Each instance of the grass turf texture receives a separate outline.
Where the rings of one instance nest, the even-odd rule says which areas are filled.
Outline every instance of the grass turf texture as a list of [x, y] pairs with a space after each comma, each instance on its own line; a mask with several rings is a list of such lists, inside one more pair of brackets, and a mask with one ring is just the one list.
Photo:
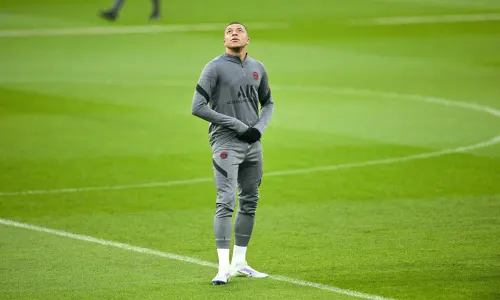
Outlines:
[[[466, 146], [486, 141], [500, 133], [500, 120], [488, 113], [456, 106], [409, 100], [406, 96], [388, 98], [385, 92], [436, 97], [500, 109], [500, 59], [500, 22], [380, 26], [353, 26], [350, 21], [392, 16], [499, 13], [500, 5], [490, 0], [466, 4], [462, 1], [312, 1], [307, 2], [254, 1], [237, 10], [223, 1], [167, 1], [161, 25], [224, 22], [287, 22], [289, 29], [251, 30], [250, 54], [266, 64], [276, 105], [276, 114], [263, 139], [266, 173], [394, 158]], [[496, 145], [430, 158], [304, 174], [264, 177], [255, 230], [247, 256], [256, 270], [396, 299], [495, 299], [499, 298], [500, 260], [500, 145]], [[211, 177], [211, 157], [207, 139], [207, 123], [190, 116], [191, 98], [203, 64], [222, 52], [222, 31], [118, 35], [0, 38], [0, 192], [120, 185]], [[125, 298], [214, 299], [237, 297], [243, 299], [355, 299], [327, 291], [277, 281], [236, 279], [227, 287], [210, 286], [215, 269], [1, 225], [0, 297], [6, 299], [121, 299]], [[42, 226], [216, 262], [212, 231], [215, 191], [212, 181], [187, 185], [92, 192], [0, 197], [0, 218]], [[119, 20], [113, 25], [97, 19], [97, 11], [112, 4], [107, 1], [1, 1], [0, 29], [59, 28], [98, 26], [147, 25], [150, 2], [126, 2]], [[343, 93], [345, 88], [355, 89], [355, 93]]]

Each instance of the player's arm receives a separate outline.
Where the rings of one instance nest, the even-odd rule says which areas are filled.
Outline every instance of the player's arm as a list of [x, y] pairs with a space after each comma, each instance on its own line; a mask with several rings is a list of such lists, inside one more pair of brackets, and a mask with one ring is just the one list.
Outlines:
[[193, 97], [192, 104], [192, 114], [204, 120], [233, 130], [240, 134], [244, 132], [248, 129], [248, 126], [236, 118], [219, 113], [208, 107], [212, 93], [217, 83], [217, 72], [215, 62], [212, 61], [205, 66], [202, 72]]
[[271, 93], [271, 88], [270, 90], [267, 71], [264, 69], [260, 85], [259, 84], [258, 94], [259, 100], [261, 107], [260, 117], [257, 123], [253, 127], [259, 130], [260, 133], [263, 134], [270, 121], [274, 111], [274, 104]]

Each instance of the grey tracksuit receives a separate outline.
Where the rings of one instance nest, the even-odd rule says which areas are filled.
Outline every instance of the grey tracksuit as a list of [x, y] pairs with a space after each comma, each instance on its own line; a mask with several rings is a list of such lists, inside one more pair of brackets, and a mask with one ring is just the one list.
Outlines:
[[[268, 75], [263, 64], [247, 55], [242, 62], [240, 58], [225, 53], [212, 60], [204, 67], [194, 94], [192, 105], [192, 114], [209, 122], [209, 139], [212, 149], [214, 175], [217, 191], [216, 210], [214, 220], [214, 231], [217, 248], [229, 248], [232, 227], [231, 219], [235, 204], [235, 193], [238, 186], [239, 207], [235, 222], [235, 244], [239, 246], [247, 246], [252, 232], [257, 204], [259, 197], [258, 190], [262, 176], [262, 149], [260, 141], [250, 145], [236, 138], [252, 126], [263, 134], [273, 114], [274, 106], [268, 81]], [[259, 116], [259, 103], [261, 108]]]

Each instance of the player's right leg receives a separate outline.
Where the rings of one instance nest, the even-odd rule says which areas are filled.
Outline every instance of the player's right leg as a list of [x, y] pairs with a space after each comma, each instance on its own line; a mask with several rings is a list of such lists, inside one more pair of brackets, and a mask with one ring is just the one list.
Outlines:
[[235, 205], [236, 197], [237, 180], [238, 172], [238, 166], [243, 158], [241, 153], [235, 149], [237, 147], [230, 142], [222, 147], [214, 147], [212, 159], [213, 163], [213, 169], [217, 192], [216, 207], [214, 218], [214, 232], [219, 264], [218, 273], [212, 281], [215, 285], [226, 284], [229, 280], [230, 262], [229, 260], [230, 244], [232, 232], [232, 217]]

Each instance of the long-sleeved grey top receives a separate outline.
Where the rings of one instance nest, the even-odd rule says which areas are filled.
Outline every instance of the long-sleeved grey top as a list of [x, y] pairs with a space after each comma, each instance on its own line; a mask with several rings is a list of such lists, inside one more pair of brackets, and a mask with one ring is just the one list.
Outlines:
[[[263, 64], [247, 55], [243, 61], [238, 57], [224, 53], [207, 63], [202, 72], [195, 90], [192, 102], [192, 114], [211, 123], [209, 127], [210, 144], [223, 144], [235, 137], [245, 132], [248, 128], [253, 127], [259, 130], [263, 134], [274, 112], [274, 104], [271, 94], [267, 72]], [[259, 113], [259, 103], [261, 108]]]

